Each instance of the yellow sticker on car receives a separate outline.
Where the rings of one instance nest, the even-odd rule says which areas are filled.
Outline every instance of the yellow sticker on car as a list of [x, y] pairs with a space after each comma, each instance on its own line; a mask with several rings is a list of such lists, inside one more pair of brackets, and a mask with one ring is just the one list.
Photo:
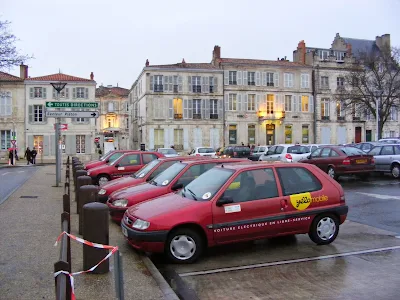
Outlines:
[[297, 209], [298, 210], [305, 210], [310, 205], [312, 201], [311, 195], [308, 191], [307, 193], [305, 193], [290, 195], [290, 201], [293, 207]]
[[240, 182], [234, 182], [230, 184], [228, 188], [228, 190], [230, 190], [239, 189], [240, 187]]

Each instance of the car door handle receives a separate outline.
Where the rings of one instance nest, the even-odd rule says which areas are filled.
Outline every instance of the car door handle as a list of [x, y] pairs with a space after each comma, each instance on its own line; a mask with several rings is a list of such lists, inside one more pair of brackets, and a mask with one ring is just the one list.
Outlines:
[[280, 158], [282, 156], [277, 156], [277, 158]]
[[282, 199], [281, 202], [281, 211], [283, 211], [288, 207], [288, 203], [287, 199]]

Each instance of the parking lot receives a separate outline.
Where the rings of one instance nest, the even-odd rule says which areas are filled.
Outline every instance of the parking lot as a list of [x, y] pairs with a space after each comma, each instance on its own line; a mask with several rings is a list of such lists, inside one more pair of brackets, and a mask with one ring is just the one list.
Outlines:
[[318, 246], [311, 242], [307, 235], [290, 236], [233, 245], [226, 245], [210, 249], [198, 262], [190, 265], [169, 265], [162, 256], [154, 254], [151, 258], [181, 299], [398, 299], [400, 289], [400, 181], [385, 177], [374, 177], [365, 182], [351, 178], [343, 178], [340, 182], [344, 189], [349, 210], [348, 220], [342, 225], [337, 239], [330, 245]]

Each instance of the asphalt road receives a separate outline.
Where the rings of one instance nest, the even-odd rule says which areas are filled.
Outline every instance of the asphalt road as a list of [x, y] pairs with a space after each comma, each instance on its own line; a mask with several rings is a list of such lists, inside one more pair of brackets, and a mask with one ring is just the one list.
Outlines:
[[7, 200], [8, 197], [24, 183], [29, 179], [32, 174], [36, 171], [38, 167], [30, 165], [26, 167], [4, 167], [0, 168], [0, 204]]

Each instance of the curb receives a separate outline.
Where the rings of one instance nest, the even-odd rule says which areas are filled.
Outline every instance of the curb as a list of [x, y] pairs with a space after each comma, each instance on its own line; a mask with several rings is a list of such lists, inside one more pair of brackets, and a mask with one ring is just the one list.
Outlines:
[[157, 283], [161, 290], [164, 296], [164, 300], [179, 300], [179, 298], [175, 292], [173, 290], [153, 263], [147, 256], [141, 254], [141, 258], [143, 262]]

